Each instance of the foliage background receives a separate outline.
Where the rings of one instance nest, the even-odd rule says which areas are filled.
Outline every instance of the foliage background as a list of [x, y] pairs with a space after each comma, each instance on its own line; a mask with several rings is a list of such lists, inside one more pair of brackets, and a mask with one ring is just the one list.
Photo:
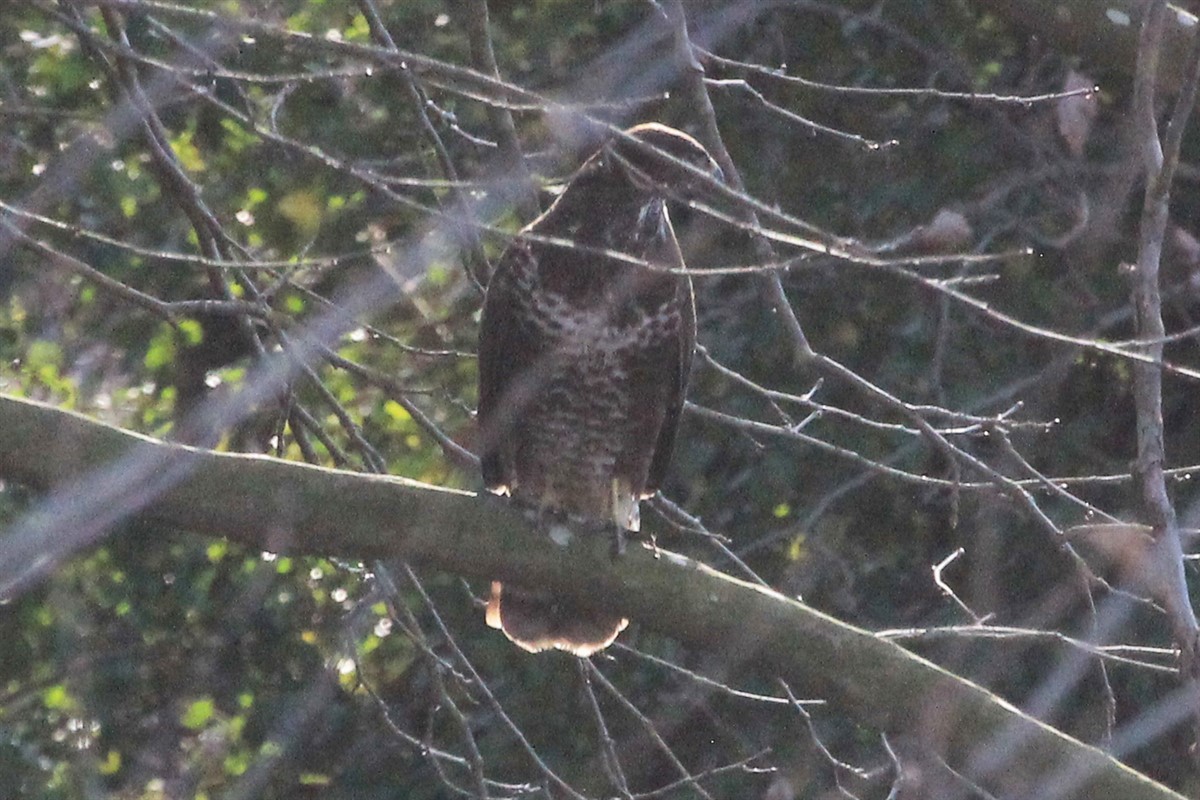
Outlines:
[[[697, 0], [683, 4], [723, 138], [752, 198], [895, 261], [883, 266], [791, 251], [782, 283], [814, 349], [890, 394], [895, 404], [799, 362], [755, 271], [697, 278], [702, 351], [666, 498], [648, 524], [663, 544], [760, 579], [842, 619], [874, 629], [928, 629], [986, 622], [1131, 646], [1128, 664], [1090, 660], [1080, 680], [1053, 697], [1045, 681], [1077, 651], [1045, 636], [915, 635], [910, 646], [1086, 741], [1104, 743], [1176, 687], [1170, 621], [1147, 603], [1135, 603], [1118, 629], [1098, 632], [1096, 609], [1121, 576], [1099, 560], [1078, 561], [1062, 529], [1106, 515], [1137, 520], [1142, 500], [1130, 475], [1137, 447], [1131, 361], [1100, 348], [1070, 347], [1005, 321], [1111, 344], [1136, 335], [1126, 264], [1136, 259], [1142, 181], [1128, 63], [1076, 52], [973, 2], [735, 3]], [[479, 274], [598, 141], [580, 115], [618, 125], [653, 119], [697, 132], [704, 120], [677, 61], [669, 3], [493, 0], [486, 29], [502, 77], [487, 81], [477, 0], [377, 2], [395, 47], [429, 60], [386, 61], [363, 4], [330, 0], [198, 1], [179, 9], [132, 2], [107, 21], [95, 4], [20, 0], [0, 13], [0, 387], [162, 437], [476, 488], [471, 449]], [[772, 679], [727, 654], [692, 651], [633, 626], [610, 655], [587, 667], [561, 655], [530, 658], [484, 627], [473, 586], [454, 576], [394, 569], [395, 586], [375, 566], [257, 553], [132, 522], [0, 609], [0, 777], [22, 797], [448, 797], [486, 785], [492, 794], [692, 796], [695, 775], [713, 796], [823, 797], [839, 791], [880, 798], [899, 785], [924, 797], [972, 796], [973, 789], [938, 773], [925, 748], [891, 743], [829, 707], [798, 711]], [[1193, 236], [1199, 174], [1190, 136], [1175, 187], [1161, 282], [1172, 364], [1196, 365], [1200, 245]], [[202, 410], [237, 394], [264, 353], [294, 352], [331, 302], [362, 310], [325, 348], [309, 352], [290, 384], [239, 419], [210, 422]], [[1162, 403], [1173, 492], [1185, 527], [1199, 514], [1190, 466], [1200, 463], [1195, 380], [1168, 374]], [[687, 208], [676, 219], [692, 268], [723, 268], [764, 262], [750, 234]], [[1179, 789], [1195, 788], [1186, 724], [1127, 752], [1133, 766]], [[127, 102], [133, 73], [154, 109], [162, 153]], [[0, 520], [17, 520], [35, 501], [20, 485], [3, 486]], [[949, 455], [914, 430], [914, 415], [947, 431], [956, 448]], [[1052, 529], [1037, 521], [1004, 480], [1022, 479]], [[1095, 83], [1098, 94], [1011, 103]], [[899, 781], [895, 758], [933, 771]], [[972, 308], [945, 292], [950, 285], [989, 305]], [[63, 260], [63, 253], [119, 284], [111, 285]], [[459, 225], [465, 203], [484, 226]], [[183, 305], [155, 312], [140, 296]]]

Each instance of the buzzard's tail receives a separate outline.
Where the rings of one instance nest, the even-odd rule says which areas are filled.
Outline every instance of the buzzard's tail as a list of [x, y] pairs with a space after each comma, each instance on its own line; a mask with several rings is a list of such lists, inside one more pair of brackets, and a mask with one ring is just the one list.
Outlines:
[[535, 653], [554, 648], [566, 651], [580, 657], [586, 657], [609, 646], [628, 623], [628, 619], [616, 615], [582, 611], [543, 594], [503, 586], [498, 582], [493, 582], [487, 608], [486, 619], [488, 626], [502, 630], [510, 640], [525, 650]]

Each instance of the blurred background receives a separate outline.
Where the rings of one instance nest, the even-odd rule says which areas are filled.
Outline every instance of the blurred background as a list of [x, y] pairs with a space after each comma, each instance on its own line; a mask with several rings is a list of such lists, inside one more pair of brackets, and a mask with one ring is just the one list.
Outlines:
[[[479, 489], [473, 450], [477, 336], [482, 289], [509, 236], [536, 216], [613, 127], [658, 120], [728, 149], [739, 195], [673, 217], [696, 283], [700, 348], [668, 486], [641, 514], [658, 542], [891, 638], [1090, 743], [1123, 742], [1120, 757], [1176, 790], [1196, 790], [1193, 720], [1121, 739], [1181, 686], [1173, 619], [1136, 573], [1130, 546], [1112, 546], [1088, 524], [1147, 521], [1133, 464], [1138, 455], [1135, 366], [1126, 344], [1140, 334], [1131, 294], [1143, 205], [1146, 118], [1135, 113], [1136, 4], [1035, 3], [567, 0], [204, 0], [9, 1], [0, 20], [0, 389], [174, 441]], [[796, 706], [776, 679], [745, 656], [706, 652], [631, 625], [614, 649], [586, 663], [560, 653], [532, 658], [483, 625], [485, 584], [438, 572], [271, 554], [129, 520], [0, 607], [0, 796], [22, 798], [768, 797], [991, 797], [942, 763], [936, 745], [953, 712], [913, 722], [920, 735], [891, 740], [830, 704]], [[1158, 281], [1165, 332], [1162, 420], [1169, 491], [1185, 535], [1200, 517], [1192, 473], [1200, 468], [1198, 138], [1188, 132], [1174, 182]], [[16, 525], [39, 501], [26, 487], [6, 482], [0, 492], [0, 525]], [[1157, 102], [1168, 113], [1185, 61], [1164, 51]], [[805, 357], [779, 303], [790, 305], [819, 361]], [[268, 359], [288, 366], [284, 382], [253, 384]]]

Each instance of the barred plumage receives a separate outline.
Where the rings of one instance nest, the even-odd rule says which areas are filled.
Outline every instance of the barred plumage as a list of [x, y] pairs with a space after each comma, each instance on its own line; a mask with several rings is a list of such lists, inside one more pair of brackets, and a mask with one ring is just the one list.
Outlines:
[[[625, 131], [645, 147], [618, 137], [586, 161], [550, 209], [521, 232], [500, 259], [485, 299], [479, 345], [479, 420], [481, 428], [483, 477], [488, 488], [539, 509], [629, 530], [638, 528], [638, 501], [657, 492], [669, 461], [688, 380], [696, 333], [690, 279], [674, 271], [684, 265], [667, 210], [668, 202], [690, 194], [701, 181], [677, 160], [719, 177], [717, 165], [694, 139], [674, 129], [647, 123]], [[586, 611], [557, 601], [532, 586], [502, 587], [495, 583], [487, 620], [531, 652], [554, 647], [585, 656], [610, 644], [627, 622], [620, 614]]]

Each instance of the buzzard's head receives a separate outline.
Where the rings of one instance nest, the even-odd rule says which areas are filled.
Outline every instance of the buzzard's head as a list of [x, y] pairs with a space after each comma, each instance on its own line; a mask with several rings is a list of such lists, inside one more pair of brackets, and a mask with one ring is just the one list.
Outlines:
[[631, 128], [609, 143], [600, 154], [612, 169], [624, 174], [631, 183], [651, 194], [685, 200], [701, 195], [711, 179], [724, 182], [723, 170], [696, 139], [678, 130], [656, 123], [645, 123]]

